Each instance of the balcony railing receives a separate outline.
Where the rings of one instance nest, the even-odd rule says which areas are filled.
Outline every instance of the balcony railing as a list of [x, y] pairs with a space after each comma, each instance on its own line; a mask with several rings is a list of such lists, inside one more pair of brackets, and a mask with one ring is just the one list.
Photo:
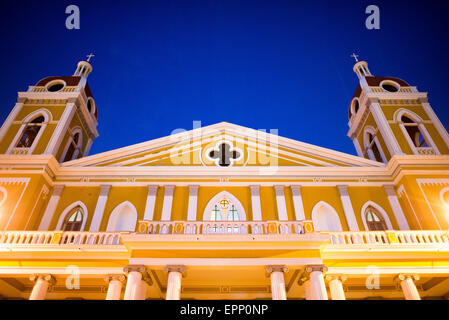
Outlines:
[[443, 244], [449, 244], [449, 231], [411, 230], [409, 231], [371, 231], [349, 232], [330, 232], [331, 243], [337, 245], [368, 245], [375, 244], [398, 245]]
[[6, 231], [0, 233], [0, 245], [7, 245], [11, 244], [18, 245], [59, 245], [63, 244], [70, 245], [116, 245], [121, 243], [120, 233], [116, 232], [78, 232], [74, 231], [72, 232], [50, 231]]
[[[232, 222], [234, 221], [217, 222], [211, 221], [193, 221], [189, 222], [183, 221], [140, 221], [138, 227], [138, 233], [155, 234], [193, 234], [197, 235], [201, 234], [208, 235], [245, 234], [301, 234], [305, 233], [304, 225], [311, 225], [311, 221], [238, 221]], [[314, 230], [312, 228], [308, 230]]]
[[[148, 235], [149, 239], [154, 235], [166, 236], [175, 234], [194, 235], [238, 235], [253, 234], [268, 235], [285, 234], [299, 235], [307, 233], [313, 233], [313, 229], [308, 225], [309, 221], [269, 222], [256, 222], [252, 221], [244, 222], [170, 222], [140, 221], [136, 233]], [[358, 246], [390, 246], [449, 245], [449, 231], [420, 230], [400, 231], [387, 230], [383, 231], [335, 232], [322, 232], [330, 236], [330, 246], [335, 245], [339, 247]], [[82, 232], [72, 231], [68, 232], [56, 231], [5, 231], [0, 233], [0, 247], [16, 246], [20, 247], [35, 246], [83, 245], [87, 246], [110, 245], [122, 245], [122, 236], [130, 232]]]

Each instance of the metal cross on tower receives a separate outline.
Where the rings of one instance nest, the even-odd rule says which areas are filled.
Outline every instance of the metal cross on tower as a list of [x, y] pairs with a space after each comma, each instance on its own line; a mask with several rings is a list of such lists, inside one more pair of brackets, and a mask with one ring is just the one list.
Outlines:
[[359, 55], [357, 55], [354, 53], [350, 56], [356, 60], [356, 62], [360, 61], [358, 59]]
[[95, 56], [94, 54], [90, 53], [91, 54], [87, 55], [87, 59], [88, 57], [87, 62], [89, 62], [91, 58]]

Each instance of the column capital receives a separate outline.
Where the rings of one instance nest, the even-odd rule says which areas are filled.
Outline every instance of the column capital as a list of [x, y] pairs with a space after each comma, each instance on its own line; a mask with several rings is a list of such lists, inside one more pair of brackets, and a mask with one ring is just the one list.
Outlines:
[[189, 185], [189, 195], [192, 195], [197, 196], [198, 191], [199, 187], [199, 185]]
[[394, 277], [394, 279], [395, 282], [400, 282], [405, 280], [410, 279], [414, 282], [420, 280], [420, 276], [416, 274], [400, 274]]
[[348, 186], [346, 185], [338, 185], [336, 186], [339, 192], [340, 196], [349, 196], [348, 190]]
[[100, 185], [100, 195], [98, 196], [108, 196], [111, 186], [112, 185]]
[[266, 275], [267, 277], [270, 276], [271, 273], [276, 272], [281, 272], [285, 273], [288, 272], [289, 269], [284, 265], [270, 265], [266, 266]]
[[165, 190], [165, 194], [173, 194], [173, 193], [175, 186], [176, 185], [164, 185]]
[[115, 280], [117, 281], [124, 282], [126, 280], [126, 276], [123, 274], [110, 274], [105, 276], [104, 280], [108, 283], [111, 281]]
[[157, 185], [148, 185], [148, 192], [154, 194], [152, 193], [156, 193], [159, 186]]
[[54, 276], [50, 274], [32, 274], [29, 279], [33, 282], [37, 282], [40, 278], [41, 279], [47, 282], [52, 286], [56, 284], [56, 280]]
[[284, 190], [285, 186], [283, 185], [275, 185], [273, 186], [276, 192], [284, 192]]
[[310, 273], [318, 271], [323, 273], [327, 272], [328, 268], [324, 265], [322, 264], [319, 264], [315, 265], [307, 265], [305, 269], [306, 274], [307, 273]]
[[386, 185], [383, 185], [383, 187], [388, 197], [389, 196], [396, 196], [396, 191], [395, 193], [394, 185], [390, 184]]
[[181, 273], [184, 278], [186, 274], [186, 267], [183, 265], [168, 265], [164, 267], [164, 272], [177, 272]]
[[249, 186], [252, 192], [253, 191], [257, 191], [257, 193], [260, 189], [260, 185], [251, 185]]
[[326, 280], [330, 282], [330, 281], [337, 280], [341, 281], [342, 283], [346, 281], [347, 280], [347, 276], [346, 275], [332, 274], [327, 274], [325, 277]]
[[142, 281], [145, 281], [150, 287], [153, 283], [153, 282], [147, 271], [147, 268], [143, 265], [128, 265], [124, 267], [123, 271], [128, 274], [128, 273], [133, 272], [138, 272], [142, 274]]
[[65, 187], [65, 185], [55, 185], [53, 190], [53, 194], [51, 195], [56, 196], [60, 196]]
[[301, 186], [299, 185], [291, 185], [290, 187], [292, 191], [293, 195], [298, 195], [298, 194], [300, 195], [301, 190]]

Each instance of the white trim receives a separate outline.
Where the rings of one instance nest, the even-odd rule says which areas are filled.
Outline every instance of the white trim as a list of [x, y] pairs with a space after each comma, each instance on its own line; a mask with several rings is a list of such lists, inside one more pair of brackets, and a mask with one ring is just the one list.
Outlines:
[[106, 204], [108, 200], [108, 197], [111, 186], [109, 185], [101, 185], [100, 188], [100, 192], [97, 201], [92, 220], [91, 222], [89, 231], [99, 231], [99, 230], [104, 213], [104, 211]]
[[158, 185], [148, 185], [148, 190], [144, 214], [144, 220], [149, 220], [149, 221], [153, 220], [154, 211], [157, 193]]
[[262, 219], [261, 207], [260, 196], [260, 186], [258, 185], [251, 185], [250, 188], [251, 197], [252, 211], [252, 221], [261, 221]]
[[399, 195], [405, 195], [406, 198], [408, 202], [410, 207], [412, 210], [416, 220], [418, 224], [420, 229], [423, 229], [419, 218], [415, 211], [415, 210], [409, 198], [404, 186], [402, 185], [401, 184], [398, 188], [398, 191]]
[[[217, 124], [192, 130], [153, 140], [110, 151], [79, 159], [71, 162], [69, 166], [80, 166], [93, 165], [122, 158], [132, 154], [144, 152], [158, 148], [163, 148], [172, 145], [176, 145], [184, 141], [192, 142], [198, 138], [203, 139], [210, 135], [214, 135], [224, 133], [234, 134], [238, 136], [244, 136], [245, 139], [255, 139], [260, 144], [269, 143], [271, 141], [276, 141], [276, 147], [280, 147], [289, 149], [303, 153], [309, 153], [326, 159], [356, 166], [380, 167], [379, 163], [359, 157], [297, 141], [290, 139], [229, 123], [222, 122]], [[265, 144], [264, 149], [267, 148]]]
[[44, 108], [42, 108], [33, 112], [28, 115], [22, 120], [22, 124], [12, 142], [6, 152], [6, 154], [11, 154], [12, 151], [16, 146], [22, 136], [25, 129], [28, 124], [32, 121], [40, 116], [44, 116], [44, 121], [41, 123], [39, 131], [34, 140], [32, 144], [28, 149], [27, 154], [32, 154], [38, 143], [48, 123], [52, 121], [52, 115], [50, 111]]
[[447, 147], [449, 148], [449, 135], [447, 131], [444, 127], [439, 119], [428, 102], [422, 102], [422, 105], [425, 111], [431, 120], [433, 124], [437, 130], [444, 141]]
[[[383, 89], [383, 90], [387, 92], [394, 93], [399, 92], [401, 87], [400, 84], [392, 80], [387, 79], [380, 82], [379, 87]], [[385, 89], [383, 87], [384, 84], [393, 86], [394, 87], [397, 89], [396, 91], [392, 92]]]
[[134, 218], [134, 226], [132, 231], [130, 232], [134, 232], [138, 217], [137, 211], [135, 207], [132, 203], [128, 201], [125, 201], [115, 207], [109, 217], [106, 231], [114, 231], [116, 230], [111, 230], [116, 228], [117, 219], [123, 207], [127, 206], [132, 210]]
[[230, 193], [226, 191], [222, 191], [215, 195], [207, 204], [203, 213], [203, 221], [210, 221], [211, 215], [212, 210], [214, 205], [221, 201], [221, 200], [226, 198], [228, 200], [236, 207], [239, 217], [239, 221], [247, 221], [247, 217], [244, 209], [241, 203], [235, 196]]
[[76, 111], [76, 105], [72, 102], [67, 103], [64, 111], [60, 118], [56, 127], [45, 150], [44, 154], [50, 155], [55, 155], [64, 137]]
[[[7, 132], [10, 130], [11, 126], [19, 113], [22, 110], [24, 103], [19, 101], [15, 105], [5, 121], [2, 125], [0, 129], [0, 142], [2, 142]], [[25, 99], [21, 99], [22, 101]]]
[[3, 199], [1, 199], [0, 203], [0, 207], [4, 204], [7, 199], [8, 194], [7, 189], [2, 186], [0, 186], [0, 192], [3, 193], [4, 197], [3, 195]]
[[172, 208], [173, 198], [175, 186], [173, 185], [164, 185], [164, 195], [162, 211], [161, 217], [161, 221], [169, 221], [171, 220]]
[[295, 217], [297, 221], [300, 221], [305, 220], [305, 215], [302, 198], [301, 191], [301, 186], [299, 185], [291, 185], [290, 187], [291, 189], [293, 201], [295, 212]]
[[361, 217], [366, 231], [370, 231], [367, 224], [365, 212], [368, 207], [371, 206], [375, 209], [376, 209], [378, 213], [382, 215], [382, 217], [384, 220], [388, 229], [389, 230], [393, 230], [393, 227], [386, 211], [380, 206], [374, 202], [370, 200], [369, 200], [362, 206], [361, 213]]
[[[64, 160], [66, 155], [69, 148], [72, 143], [75, 145], [75, 149], [71, 159], [65, 162], [67, 162], [76, 159], [80, 152], [80, 150], [82, 146], [83, 137], [83, 133], [81, 127], [77, 126], [73, 128], [68, 130], [69, 136], [68, 140], [64, 148], [64, 150], [61, 156], [59, 161], [60, 163]], [[79, 139], [77, 144], [76, 145], [73, 138], [76, 133], [80, 134], [79, 135]]]
[[78, 206], [82, 207], [83, 213], [83, 220], [82, 225], [80, 231], [84, 231], [84, 228], [88, 218], [88, 212], [87, 208], [83, 202], [81, 201], [77, 201], [66, 207], [66, 208], [61, 214], [58, 220], [57, 226], [56, 226], [55, 230], [59, 231], [63, 231], [62, 229], [62, 225], [66, 217], [70, 212], [72, 210]]
[[[49, 92], [53, 93], [62, 91], [67, 85], [67, 83], [62, 79], [56, 79], [51, 81], [45, 85], [45, 89], [48, 93]], [[62, 88], [56, 91], [49, 91], [48, 88], [57, 84], [62, 84], [63, 86]]]
[[370, 159], [374, 161], [377, 161], [371, 147], [369, 147], [370, 143], [368, 138], [368, 134], [372, 134], [374, 142], [376, 145], [380, 153], [381, 158], [384, 163], [388, 162], [386, 158], [380, 143], [377, 137], [377, 131], [373, 127], [369, 125], [365, 127], [363, 134], [364, 149], [365, 149]]
[[395, 155], [399, 155], [403, 154], [403, 153], [397, 140], [393, 133], [393, 132], [385, 116], [379, 103], [371, 103], [370, 108], [371, 114], [373, 115], [374, 119], [386, 145], [389, 152], [391, 156]]
[[187, 219], [189, 221], [196, 221], [197, 215], [197, 204], [198, 192], [199, 186], [197, 185], [189, 185], [188, 210]]
[[285, 195], [284, 190], [285, 186], [283, 185], [274, 185], [276, 200], [277, 209], [278, 215], [278, 220], [281, 221], [289, 221], [288, 216], [285, 198]]
[[[324, 201], [320, 201], [313, 207], [311, 216], [315, 231], [343, 231], [340, 219], [338, 214], [334, 208], [326, 202]], [[320, 207], [325, 207], [330, 210], [328, 211], [331, 215], [332, 216], [333, 224], [338, 230], [321, 230], [317, 227], [318, 223], [317, 217], [318, 213], [317, 212]]]
[[435, 151], [436, 155], [440, 155], [439, 150], [427, 130], [423, 123], [423, 119], [413, 112], [407, 109], [401, 108], [394, 113], [394, 117], [395, 121], [399, 124], [400, 128], [404, 135], [411, 149], [414, 154], [418, 155], [417, 147], [415, 145], [407, 131], [404, 124], [401, 119], [404, 114], [418, 125], [418, 129], [423, 136], [426, 142]]

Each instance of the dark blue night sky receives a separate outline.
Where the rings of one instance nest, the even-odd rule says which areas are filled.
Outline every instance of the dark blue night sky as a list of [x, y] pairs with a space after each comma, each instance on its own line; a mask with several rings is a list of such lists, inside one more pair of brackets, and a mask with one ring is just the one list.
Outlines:
[[[16, 101], [17, 94], [46, 76], [74, 74], [76, 63], [92, 51], [95, 55], [92, 61], [94, 69], [88, 80], [99, 109], [99, 137], [93, 144], [91, 154], [97, 153], [169, 135], [176, 128], [191, 129], [193, 120], [200, 120], [203, 126], [225, 121], [257, 129], [279, 129], [278, 135], [356, 155], [351, 140], [347, 137], [348, 107], [357, 85], [357, 78], [352, 69], [354, 62], [349, 55], [354, 52], [368, 62], [372, 73], [377, 76], [393, 76], [402, 78], [422, 91], [429, 91], [430, 102], [445, 127], [449, 128], [448, 88], [449, 52], [449, 1], [322, 1], [254, 1], [170, 0], [124, 1], [44, 1], [2, 0], [0, 5], [2, 49], [0, 55], [2, 75], [0, 121], [4, 121]], [[65, 29], [65, 8], [71, 4], [79, 5], [81, 13], [81, 30]], [[371, 4], [379, 5], [381, 17], [381, 30], [368, 30], [365, 26], [365, 8]]]

